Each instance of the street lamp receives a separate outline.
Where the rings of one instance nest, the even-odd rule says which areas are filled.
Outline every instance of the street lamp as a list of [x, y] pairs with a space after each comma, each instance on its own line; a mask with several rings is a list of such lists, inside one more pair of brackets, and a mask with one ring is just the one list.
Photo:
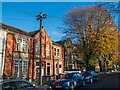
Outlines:
[[39, 85], [42, 85], [42, 19], [45, 19], [47, 15], [42, 13], [41, 11], [39, 15], [37, 15], [37, 20], [41, 21], [40, 22], [40, 55], [39, 68]]

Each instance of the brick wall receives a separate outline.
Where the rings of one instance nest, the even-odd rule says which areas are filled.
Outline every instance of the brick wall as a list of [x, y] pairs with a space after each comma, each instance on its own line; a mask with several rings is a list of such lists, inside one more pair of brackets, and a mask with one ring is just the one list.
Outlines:
[[13, 52], [15, 48], [15, 39], [14, 41], [15, 37], [14, 34], [8, 33], [7, 36], [6, 49], [5, 63], [4, 66], [4, 75], [8, 77], [9, 75], [9, 77], [13, 76], [14, 69], [13, 68], [14, 65], [12, 64], [14, 64], [13, 59]]
[[[56, 70], [56, 63], [58, 63], [58, 68], [57, 66], [58, 70], [58, 73], [61, 73], [60, 69], [63, 68], [62, 69], [62, 74], [64, 70], [64, 66], [63, 53], [63, 47], [57, 44], [55, 44], [53, 43], [54, 50], [56, 47], [56, 55], [54, 55], [54, 63], [55, 69], [54, 67], [55, 71], [55, 75], [57, 71]], [[60, 55], [58, 57], [57, 53], [57, 49], [59, 49]], [[61, 68], [60, 67], [61, 64]]]
[[[29, 61], [28, 74], [28, 78], [36, 78], [31, 76], [33, 76], [32, 73], [32, 71], [36, 68], [33, 66], [36, 66], [32, 63], [34, 63], [33, 60], [34, 62], [33, 57], [33, 39], [30, 38], [30, 37], [22, 35], [16, 33], [14, 34], [9, 32], [7, 35], [6, 51], [5, 61], [4, 70], [4, 77], [9, 77], [7, 76], [12, 77], [14, 76], [14, 63], [15, 57], [14, 59], [13, 55], [16, 51], [17, 53], [16, 48], [16, 42], [17, 38], [21, 38], [27, 40], [28, 40], [28, 52], [27, 52], [24, 54], [28, 53], [29, 58], [30, 56]], [[23, 51], [22, 53], [24, 53]]]
[[[39, 54], [36, 53], [36, 45], [39, 41], [40, 37], [39, 32], [33, 37], [31, 37], [17, 33], [9, 32], [7, 35], [6, 52], [5, 60], [4, 73], [4, 77], [10, 77], [14, 76], [14, 59], [13, 55], [16, 51], [17, 53], [16, 48], [17, 38], [21, 38], [27, 40], [28, 42], [28, 52], [25, 53], [25, 54], [27, 53], [29, 57], [28, 60], [29, 58], [28, 73], [28, 77], [30, 80], [35, 79], [36, 79], [36, 63], [37, 59], [39, 62], [40, 58], [39, 60]], [[58, 47], [60, 51], [60, 55], [59, 57], [55, 56], [53, 56], [54, 54], [53, 48], [53, 44], [50, 38], [46, 32], [45, 29], [42, 29], [42, 60], [43, 66], [42, 66], [44, 69], [44, 76], [47, 76], [47, 71], [48, 73], [47, 67], [47, 63], [50, 63], [50, 75], [54, 75], [53, 74], [55, 71], [55, 62], [61, 62], [62, 64], [62, 71], [64, 70], [63, 68], [64, 64], [63, 55], [63, 50], [62, 46], [58, 45], [54, 45], [57, 49]], [[58, 64], [58, 68], [59, 70], [59, 66]], [[23, 53], [24, 55], [24, 52], [22, 52]]]

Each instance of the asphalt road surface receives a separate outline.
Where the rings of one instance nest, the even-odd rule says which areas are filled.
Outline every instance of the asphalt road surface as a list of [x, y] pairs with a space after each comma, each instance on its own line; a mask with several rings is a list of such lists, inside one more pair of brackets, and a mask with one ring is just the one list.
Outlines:
[[119, 73], [117, 72], [112, 72], [114, 73], [100, 74], [99, 76], [99, 80], [98, 81], [91, 84], [87, 84], [85, 85], [87, 86], [78, 88], [75, 90], [79, 90], [84, 89], [82, 90], [87, 89], [91, 89], [89, 88], [94, 89], [94, 88], [97, 89], [97, 88], [102, 90], [102, 88], [105, 89], [112, 89], [110, 88], [115, 89], [116, 89], [120, 90], [120, 71]]

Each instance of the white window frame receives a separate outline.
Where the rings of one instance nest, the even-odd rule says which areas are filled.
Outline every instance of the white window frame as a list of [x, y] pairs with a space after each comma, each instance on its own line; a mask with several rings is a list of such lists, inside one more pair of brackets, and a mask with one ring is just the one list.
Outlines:
[[54, 56], [58, 55], [56, 53], [56, 50], [58, 49], [54, 48]]
[[[55, 62], [55, 74], [58, 75], [59, 71], [58, 72], [59, 67], [59, 63], [57, 62]], [[57, 64], [57, 68], [56, 66]]]
[[40, 54], [40, 42], [37, 42], [36, 45], [36, 53], [39, 54]]
[[[63, 72], [62, 67], [63, 63], [62, 65], [62, 62], [59, 62], [59, 73], [62, 73]], [[61, 64], [61, 69], [60, 67]]]
[[61, 69], [62, 67], [62, 62], [59, 62], [59, 69], [61, 64]]
[[36, 66], [36, 77], [39, 78], [39, 66]]
[[[51, 72], [51, 63], [48, 62], [47, 61], [46, 66], [50, 68], [50, 72]], [[47, 71], [47, 76], [48, 74], [48, 69]], [[50, 65], [47, 64], [49, 63]], [[50, 73], [50, 74], [51, 74], [52, 73]]]
[[[14, 61], [14, 76], [17, 77], [22, 77], [21, 73], [20, 73], [21, 71], [23, 75], [24, 74], [27, 78], [28, 72], [28, 70], [29, 60], [24, 59], [26, 60], [17, 59], [15, 60]], [[15, 71], [16, 67], [18, 70], [18, 72]], [[23, 63], [24, 61], [28, 63]], [[27, 69], [26, 70], [26, 71], [23, 70]], [[17, 65], [16, 63], [17, 60]], [[20, 62], [21, 62], [21, 63], [20, 64]], [[24, 66], [25, 66], [25, 67], [24, 68]]]
[[16, 51], [22, 51], [21, 47], [20, 49], [20, 45], [22, 42], [22, 38], [17, 38], [16, 42], [17, 40], [16, 47]]
[[46, 45], [46, 56], [50, 56], [50, 46], [48, 45]]
[[60, 49], [58, 47], [57, 52], [57, 56], [60, 57]]
[[[21, 38], [17, 38], [16, 49], [16, 51], [28, 52], [28, 40], [23, 39]], [[23, 47], [20, 47], [21, 46]]]
[[28, 52], [28, 40], [22, 39], [22, 49], [25, 49], [21, 51], [25, 52]]

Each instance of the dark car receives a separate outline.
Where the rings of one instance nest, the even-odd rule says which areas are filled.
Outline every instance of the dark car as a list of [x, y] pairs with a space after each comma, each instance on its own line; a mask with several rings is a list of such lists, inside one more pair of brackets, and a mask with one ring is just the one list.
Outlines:
[[84, 77], [86, 82], [89, 83], [93, 83], [93, 81], [98, 81], [98, 77], [97, 73], [94, 72], [96, 71], [85, 71], [87, 72], [82, 72], [82, 74]]
[[26, 88], [35, 88], [34, 84], [31, 83], [25, 80], [18, 80], [14, 79], [16, 80], [5, 80], [0, 82], [0, 90], [29, 90]]
[[113, 66], [112, 68], [108, 68], [107, 71], [108, 72], [114, 72], [115, 70], [115, 68]]
[[56, 89], [60, 88], [65, 89], [70, 89], [75, 88], [81, 86], [85, 86], [84, 76], [83, 78], [82, 74], [76, 73], [69, 73], [64, 75], [63, 75], [62, 79], [59, 79], [55, 81], [53, 85], [53, 89]]

